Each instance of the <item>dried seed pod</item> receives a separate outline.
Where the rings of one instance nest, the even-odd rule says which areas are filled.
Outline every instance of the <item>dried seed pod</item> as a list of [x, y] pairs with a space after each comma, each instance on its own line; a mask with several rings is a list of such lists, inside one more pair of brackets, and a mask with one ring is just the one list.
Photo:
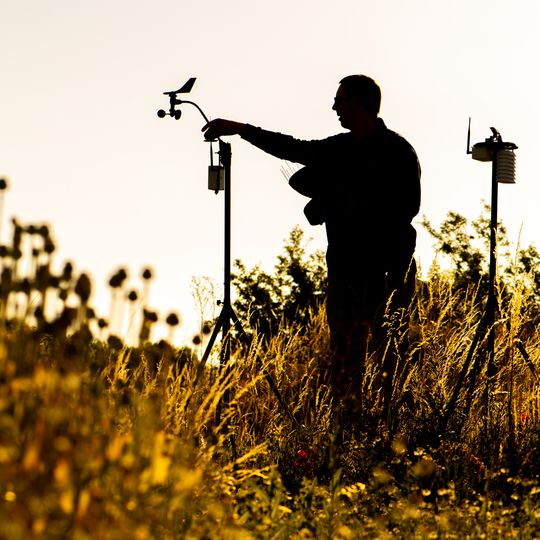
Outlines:
[[124, 282], [127, 278], [127, 274], [125, 270], [121, 268], [110, 278], [109, 282], [109, 286], [114, 289], [115, 288], [121, 288]]
[[41, 306], [37, 306], [34, 311], [34, 316], [39, 325], [46, 321], [45, 320], [43, 309]]
[[18, 285], [17, 289], [21, 292], [27, 295], [29, 295], [31, 290], [31, 286], [30, 282], [28, 278], [23, 278], [18, 284]]
[[131, 290], [127, 296], [127, 297], [129, 301], [134, 302], [138, 299], [138, 295], [137, 291], [133, 290], [132, 291]]
[[48, 264], [44, 265], [39, 265], [36, 271], [35, 282], [37, 290], [43, 291], [51, 284], [49, 268]]
[[61, 279], [65, 281], [70, 281], [72, 277], [73, 273], [73, 264], [70, 262], [66, 262], [64, 266], [62, 274]]
[[55, 245], [53, 241], [47, 236], [45, 240], [44, 249], [45, 253], [49, 254], [49, 255], [53, 253], [55, 250]]
[[109, 346], [113, 349], [117, 351], [121, 350], [123, 348], [123, 344], [120, 338], [114, 335], [112, 335], [108, 337], [107, 342]]
[[207, 321], [203, 324], [201, 331], [202, 331], [202, 334], [206, 335], [210, 334], [212, 330], [212, 326], [211, 322]]
[[13, 272], [10, 267], [4, 267], [1, 272], [0, 277], [0, 293], [1, 297], [6, 298], [12, 290]]
[[79, 297], [83, 304], [87, 303], [90, 297], [91, 293], [91, 282], [89, 277], [86, 273], [82, 273], [79, 277], [75, 286], [75, 292]]
[[107, 321], [105, 319], [101, 318], [99, 318], [97, 322], [99, 328], [102, 329], [106, 328], [108, 325]]
[[173, 312], [171, 312], [167, 317], [165, 321], [167, 325], [171, 326], [172, 327], [177, 326], [181, 323], [177, 314]]
[[158, 316], [156, 312], [144, 309], [143, 310], [143, 316], [144, 320], [153, 323], [157, 322], [158, 318]]

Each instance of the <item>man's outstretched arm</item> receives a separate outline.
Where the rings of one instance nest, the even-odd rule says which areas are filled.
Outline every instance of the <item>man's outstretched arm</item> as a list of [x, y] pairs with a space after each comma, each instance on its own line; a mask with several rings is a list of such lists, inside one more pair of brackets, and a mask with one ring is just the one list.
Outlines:
[[291, 136], [258, 128], [248, 124], [222, 119], [215, 119], [206, 124], [202, 129], [206, 140], [213, 140], [219, 137], [233, 135], [238, 135], [260, 149], [276, 157], [301, 164], [318, 166], [335, 158], [336, 146], [334, 142], [339, 135], [328, 139], [308, 141], [296, 139]]

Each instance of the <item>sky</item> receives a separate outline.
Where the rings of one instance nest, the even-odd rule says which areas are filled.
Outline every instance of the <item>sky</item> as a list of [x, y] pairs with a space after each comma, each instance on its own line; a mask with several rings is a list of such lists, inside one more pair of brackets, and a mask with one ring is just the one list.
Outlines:
[[[500, 186], [499, 216], [509, 230], [511, 241], [536, 242], [540, 228], [538, 205], [540, 164], [536, 158], [540, 120], [538, 67], [540, 3], [535, 0], [498, 1], [366, 0], [181, 1], [103, 0], [2, 0], [0, 7], [0, 176], [10, 181], [4, 202], [2, 241], [7, 242], [12, 216], [24, 223], [50, 223], [57, 245], [56, 262], [73, 261], [77, 270], [92, 274], [95, 306], [104, 317], [109, 313], [108, 279], [119, 266], [129, 269], [129, 288], [141, 289], [140, 270], [149, 265], [155, 270], [149, 302], [159, 313], [180, 312], [185, 321], [177, 339], [190, 338], [196, 317], [191, 292], [191, 277], [208, 276], [220, 285], [223, 274], [223, 196], [207, 190], [209, 148], [200, 131], [205, 122], [195, 108], [185, 105], [181, 121], [156, 117], [157, 110], [169, 106], [163, 92], [177, 89], [190, 77], [198, 77], [190, 97], [211, 118], [224, 117], [307, 139], [322, 138], [343, 131], [331, 106], [340, 79], [355, 72], [372, 76], [382, 88], [381, 116], [389, 127], [405, 136], [417, 150], [422, 166], [422, 206], [418, 221], [424, 215], [437, 225], [450, 210], [475, 219], [490, 196], [491, 165], [472, 160], [466, 153], [467, 118], [472, 117], [472, 143], [489, 138], [491, 125], [497, 128], [505, 141], [517, 143], [517, 184]], [[302, 212], [306, 199], [289, 188], [281, 170], [284, 163], [232, 136], [232, 256], [251, 266], [258, 263], [271, 270], [291, 229], [298, 224], [305, 230], [309, 250], [326, 248], [324, 228], [309, 226]], [[419, 226], [418, 255], [422, 268], [429, 266], [433, 253], [431, 241]]]

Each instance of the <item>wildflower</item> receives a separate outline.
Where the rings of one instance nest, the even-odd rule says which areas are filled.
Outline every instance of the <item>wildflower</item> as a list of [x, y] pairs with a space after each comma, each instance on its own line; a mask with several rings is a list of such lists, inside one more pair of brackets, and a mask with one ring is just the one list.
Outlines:
[[46, 237], [44, 246], [44, 250], [48, 255], [52, 254], [55, 250], [55, 246], [54, 242], [49, 238], [51, 237]]
[[180, 322], [179, 318], [176, 313], [172, 312], [167, 316], [166, 320], [166, 324], [172, 327], [176, 326], [180, 324]]
[[137, 291], [133, 290], [131, 291], [130, 291], [127, 297], [129, 301], [134, 302], [138, 299], [138, 296]]
[[145, 268], [141, 275], [143, 282], [142, 301], [144, 305], [147, 305], [149, 297], [149, 293], [150, 281], [153, 275], [153, 274], [150, 268]]
[[139, 333], [139, 343], [144, 343], [150, 339], [151, 328], [153, 323], [157, 322], [159, 316], [154, 312], [143, 308], [143, 319]]
[[22, 238], [22, 234], [23, 230], [22, 226], [17, 222], [15, 218], [13, 218], [12, 223], [14, 228], [13, 233], [13, 239], [12, 243], [14, 250], [19, 250]]
[[99, 328], [102, 329], [106, 328], [108, 325], [107, 321], [105, 319], [101, 318], [99, 318], [97, 322]]
[[211, 333], [211, 323], [207, 321], [207, 322], [204, 323], [201, 330], [202, 334], [207, 335]]
[[296, 468], [302, 468], [306, 465], [309, 455], [308, 451], [304, 450], [305, 449], [301, 449], [296, 452], [296, 457], [298, 458], [293, 461], [293, 466]]
[[113, 349], [117, 351], [121, 350], [123, 348], [123, 344], [120, 338], [114, 335], [110, 335], [107, 340], [108, 345]]
[[11, 289], [13, 274], [12, 269], [8, 267], [4, 267], [0, 274], [0, 297], [7, 298]]
[[26, 295], [29, 295], [31, 290], [31, 286], [30, 282], [28, 278], [23, 278], [19, 284], [18, 290]]
[[45, 320], [43, 310], [41, 306], [37, 306], [34, 311], [34, 316], [37, 322], [39, 323], [43, 323]]
[[35, 282], [37, 290], [44, 291], [48, 287], [50, 283], [50, 279], [49, 266], [47, 265], [39, 265], [36, 271]]
[[85, 304], [87, 303], [90, 297], [91, 293], [91, 283], [90, 279], [88, 275], [83, 272], [79, 277], [75, 286], [75, 292], [80, 298], [82, 303]]
[[109, 286], [114, 289], [116, 288], [120, 288], [127, 277], [127, 274], [125, 270], [121, 268], [110, 278], [109, 282]]
[[144, 309], [143, 312], [143, 318], [147, 321], [151, 323], [153, 323], [157, 322], [158, 318], [158, 317], [157, 313], [146, 309]]
[[63, 269], [62, 273], [61, 278], [64, 281], [70, 281], [72, 277], [73, 269], [73, 264], [70, 262], [66, 262]]
[[77, 313], [76, 309], [65, 306], [60, 316], [54, 321], [50, 324], [51, 332], [59, 335], [64, 334], [76, 318]]

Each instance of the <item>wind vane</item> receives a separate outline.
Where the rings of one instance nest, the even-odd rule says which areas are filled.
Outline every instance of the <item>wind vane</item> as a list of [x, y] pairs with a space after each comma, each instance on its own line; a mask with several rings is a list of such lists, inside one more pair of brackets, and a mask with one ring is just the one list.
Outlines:
[[195, 77], [192, 77], [179, 89], [175, 91], [164, 92], [164, 95], [169, 95], [170, 105], [169, 112], [164, 111], [166, 110], [160, 109], [157, 114], [159, 118], [164, 118], [167, 114], [177, 120], [181, 119], [182, 112], [181, 110], [177, 110], [175, 106], [185, 103], [189, 103], [195, 105], [199, 110], [208, 123], [208, 120], [202, 111], [195, 103], [183, 100], [177, 98], [177, 94], [189, 93], [192, 89], [196, 79]]

